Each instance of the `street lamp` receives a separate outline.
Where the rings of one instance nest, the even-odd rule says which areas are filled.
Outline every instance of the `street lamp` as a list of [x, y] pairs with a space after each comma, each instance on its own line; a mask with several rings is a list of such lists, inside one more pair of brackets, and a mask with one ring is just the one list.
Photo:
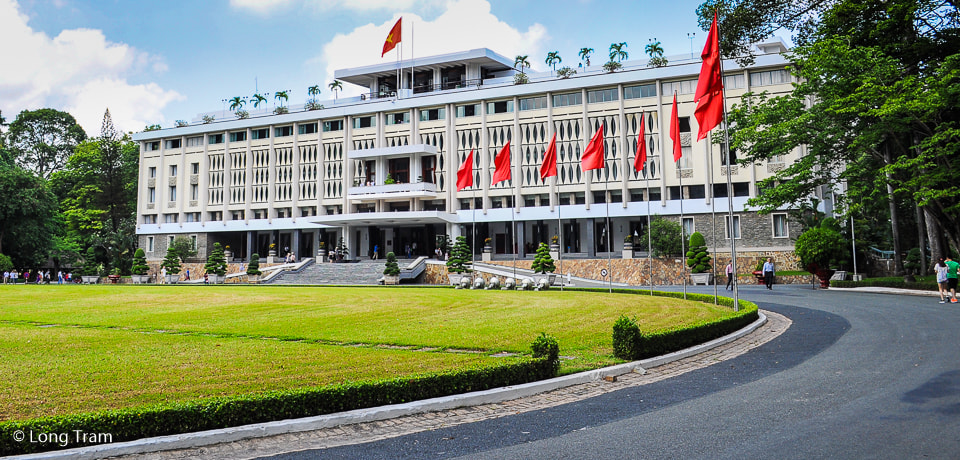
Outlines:
[[693, 38], [694, 40], [696, 34], [695, 33], [687, 33], [687, 37], [690, 41], [690, 51], [692, 56], [694, 55], [693, 44]]

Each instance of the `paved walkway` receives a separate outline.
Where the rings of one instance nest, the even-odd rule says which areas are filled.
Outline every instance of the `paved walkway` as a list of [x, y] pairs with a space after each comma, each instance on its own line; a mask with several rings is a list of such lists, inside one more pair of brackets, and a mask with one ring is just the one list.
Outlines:
[[202, 458], [217, 459], [255, 458], [299, 451], [365, 443], [426, 431], [534, 411], [578, 401], [626, 388], [645, 385], [674, 377], [737, 357], [779, 336], [791, 326], [791, 320], [780, 314], [764, 311], [768, 321], [751, 333], [741, 338], [690, 357], [647, 369], [643, 373], [635, 372], [621, 375], [612, 381], [598, 380], [508, 401], [404, 416], [387, 420], [344, 425], [312, 431], [249, 439], [192, 449], [185, 449], [119, 457], [127, 459], [157, 459], [161, 460]]

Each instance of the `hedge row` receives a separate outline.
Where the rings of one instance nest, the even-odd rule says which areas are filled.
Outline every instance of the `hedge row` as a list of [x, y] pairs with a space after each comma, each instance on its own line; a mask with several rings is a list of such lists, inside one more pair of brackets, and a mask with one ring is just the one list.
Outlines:
[[869, 278], [859, 281], [849, 281], [831, 280], [830, 287], [845, 288], [868, 287], [882, 287], [932, 291], [938, 291], [938, 284], [934, 281], [905, 282], [901, 279], [893, 278]]
[[[41, 418], [31, 420], [0, 423], [0, 456], [23, 454], [90, 445], [75, 440], [75, 430], [85, 433], [109, 433], [114, 443], [144, 438], [216, 429], [287, 419], [307, 417], [358, 409], [381, 406], [525, 383], [550, 378], [556, 375], [557, 363], [549, 359], [539, 358], [519, 363], [394, 379], [228, 397], [219, 397], [196, 401], [141, 408], [113, 410], [92, 413]], [[69, 445], [62, 446], [55, 442], [31, 443], [29, 439], [38, 439], [45, 434], [70, 434]], [[19, 431], [26, 434], [27, 441], [16, 442], [14, 435]]]

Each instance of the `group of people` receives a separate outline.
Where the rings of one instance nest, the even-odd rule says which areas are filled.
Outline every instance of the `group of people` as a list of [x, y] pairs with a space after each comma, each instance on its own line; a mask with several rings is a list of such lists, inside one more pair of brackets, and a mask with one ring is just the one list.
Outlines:
[[[16, 284], [21, 282], [24, 284], [30, 283], [37, 284], [50, 284], [52, 280], [50, 271], [35, 270], [34, 272], [27, 270], [19, 272], [16, 269], [3, 272], [3, 284]], [[56, 275], [56, 280], [57, 284], [80, 282], [80, 277], [74, 278], [71, 272], [65, 274], [59, 270]]]
[[958, 269], [960, 269], [960, 264], [948, 256], [947, 258], [940, 257], [935, 267], [937, 278], [940, 299], [939, 303], [944, 304], [948, 298], [950, 303], [958, 303], [958, 299], [956, 294], [958, 282]]
[[[772, 287], [775, 281], [775, 266], [772, 258], [768, 258], [762, 265], [762, 271], [763, 281], [768, 290], [772, 290]], [[732, 262], [729, 262], [725, 268], [725, 272], [727, 276], [727, 281], [726, 290], [733, 290], [734, 271]]]

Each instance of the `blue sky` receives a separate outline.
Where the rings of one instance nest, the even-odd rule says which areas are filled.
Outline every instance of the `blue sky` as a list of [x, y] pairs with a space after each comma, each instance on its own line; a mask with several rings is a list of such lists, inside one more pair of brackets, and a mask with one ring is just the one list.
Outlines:
[[124, 131], [138, 131], [155, 122], [169, 128], [176, 119], [191, 119], [201, 112], [221, 110], [224, 99], [267, 91], [290, 90], [290, 103], [301, 104], [308, 98], [306, 88], [316, 84], [323, 89], [320, 100], [331, 97], [327, 88], [335, 69], [393, 61], [393, 52], [381, 59], [380, 49], [387, 32], [398, 16], [404, 16], [404, 57], [429, 55], [486, 46], [510, 58], [519, 54], [529, 55], [535, 70], [548, 70], [544, 62], [547, 51], [559, 51], [565, 65], [577, 66], [580, 47], [595, 48], [593, 63], [604, 63], [611, 42], [626, 42], [631, 58], [643, 58], [643, 48], [652, 37], [660, 40], [667, 56], [691, 52], [690, 32], [696, 34], [691, 44], [698, 53], [707, 34], [697, 27], [695, 10], [701, 1], [513, 0], [165, 0], [0, 0], [0, 62], [7, 64], [0, 74], [0, 110], [9, 123], [20, 110], [52, 107], [73, 113], [90, 135], [97, 135], [104, 108], [109, 107], [116, 124]]

